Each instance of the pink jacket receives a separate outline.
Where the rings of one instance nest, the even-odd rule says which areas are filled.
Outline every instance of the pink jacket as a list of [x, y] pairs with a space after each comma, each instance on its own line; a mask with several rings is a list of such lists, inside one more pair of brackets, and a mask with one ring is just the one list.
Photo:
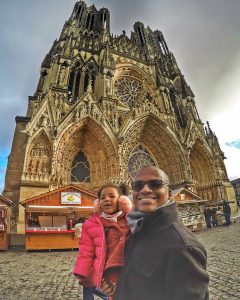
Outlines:
[[80, 240], [79, 254], [78, 255], [76, 264], [74, 268], [73, 273], [86, 277], [88, 279], [82, 284], [85, 286], [95, 286], [100, 287], [106, 258], [106, 242], [103, 225], [101, 223], [99, 215], [95, 213], [87, 220], [83, 223], [81, 239]]
[[[77, 274], [87, 278], [82, 285], [87, 286], [93, 286], [100, 287], [104, 269], [106, 259], [107, 249], [104, 228], [99, 216], [100, 210], [99, 201], [97, 198], [95, 205], [95, 213], [87, 220], [83, 223], [81, 236], [80, 243], [79, 251], [76, 264], [73, 271], [74, 274]], [[132, 208], [132, 204], [128, 197], [124, 196], [120, 196], [118, 200], [119, 209], [125, 214], [129, 212]]]

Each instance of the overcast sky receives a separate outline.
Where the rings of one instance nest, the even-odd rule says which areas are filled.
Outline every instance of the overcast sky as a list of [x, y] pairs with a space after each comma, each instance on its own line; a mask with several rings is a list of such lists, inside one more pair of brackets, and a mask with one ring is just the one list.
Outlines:
[[[111, 33], [120, 34], [124, 28], [129, 36], [134, 22], [140, 21], [149, 26], [154, 30], [158, 29], [162, 31], [169, 48], [174, 55], [181, 70], [194, 93], [198, 111], [203, 122], [209, 121], [212, 129], [218, 137], [222, 149], [227, 157], [225, 161], [230, 180], [240, 177], [240, 95], [239, 87], [240, 75], [240, 0], [153, 0], [149, 1], [139, 0], [87, 0], [86, 4], [90, 5], [94, 3], [97, 8], [106, 7], [110, 10], [111, 18]], [[43, 58], [49, 50], [54, 40], [59, 36], [65, 21], [69, 18], [76, 0], [8, 0], [0, 2], [0, 38], [1, 42], [0, 55], [0, 184], [0, 193], [3, 188], [7, 159], [11, 149], [11, 145], [15, 127], [15, 115], [25, 116], [29, 96], [34, 94], [39, 77], [40, 66]]]

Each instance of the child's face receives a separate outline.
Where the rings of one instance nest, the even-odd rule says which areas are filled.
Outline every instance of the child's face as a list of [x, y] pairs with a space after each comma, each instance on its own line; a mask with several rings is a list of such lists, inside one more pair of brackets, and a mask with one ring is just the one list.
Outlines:
[[107, 187], [102, 190], [100, 198], [100, 207], [103, 212], [107, 214], [112, 214], [118, 211], [118, 205], [117, 201], [119, 197], [119, 193], [115, 188], [111, 187]]

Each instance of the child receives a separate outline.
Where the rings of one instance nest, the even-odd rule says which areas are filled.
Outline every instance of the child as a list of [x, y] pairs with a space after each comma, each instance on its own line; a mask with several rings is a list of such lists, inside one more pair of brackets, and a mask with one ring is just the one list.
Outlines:
[[112, 299], [100, 291], [101, 285], [106, 283], [111, 287], [107, 294], [113, 294], [120, 272], [124, 262], [124, 249], [125, 243], [130, 233], [126, 218], [126, 214], [132, 209], [132, 203], [127, 197], [123, 195], [123, 186], [119, 187], [113, 184], [109, 184], [102, 186], [98, 193], [98, 198], [95, 204], [95, 212], [88, 220], [83, 223], [78, 258], [73, 273], [79, 279], [79, 283], [83, 286], [83, 300], [93, 300], [94, 298], [93, 293], [103, 299]]

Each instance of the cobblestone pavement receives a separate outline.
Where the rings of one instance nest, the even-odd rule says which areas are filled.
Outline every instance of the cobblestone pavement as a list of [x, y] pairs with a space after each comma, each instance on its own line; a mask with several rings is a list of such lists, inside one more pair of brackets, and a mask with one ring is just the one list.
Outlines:
[[[11, 251], [0, 253], [0, 300], [51, 299], [82, 299], [81, 294], [81, 289], [71, 272], [73, 266], [75, 262], [77, 251], [25, 252], [18, 252]], [[240, 223], [227, 227], [223, 226], [203, 231], [197, 234], [198, 238], [203, 242], [207, 249], [208, 253], [208, 270], [210, 277], [210, 291], [212, 300], [229, 299], [229, 300], [240, 299]]]
[[216, 300], [224, 299], [233, 300], [240, 299], [240, 224], [238, 220], [238, 223], [230, 226], [223, 226], [217, 227], [207, 230], [197, 234], [197, 235], [200, 240], [205, 246], [207, 250], [208, 254], [208, 272], [210, 276], [210, 292], [211, 298], [209, 299]]

